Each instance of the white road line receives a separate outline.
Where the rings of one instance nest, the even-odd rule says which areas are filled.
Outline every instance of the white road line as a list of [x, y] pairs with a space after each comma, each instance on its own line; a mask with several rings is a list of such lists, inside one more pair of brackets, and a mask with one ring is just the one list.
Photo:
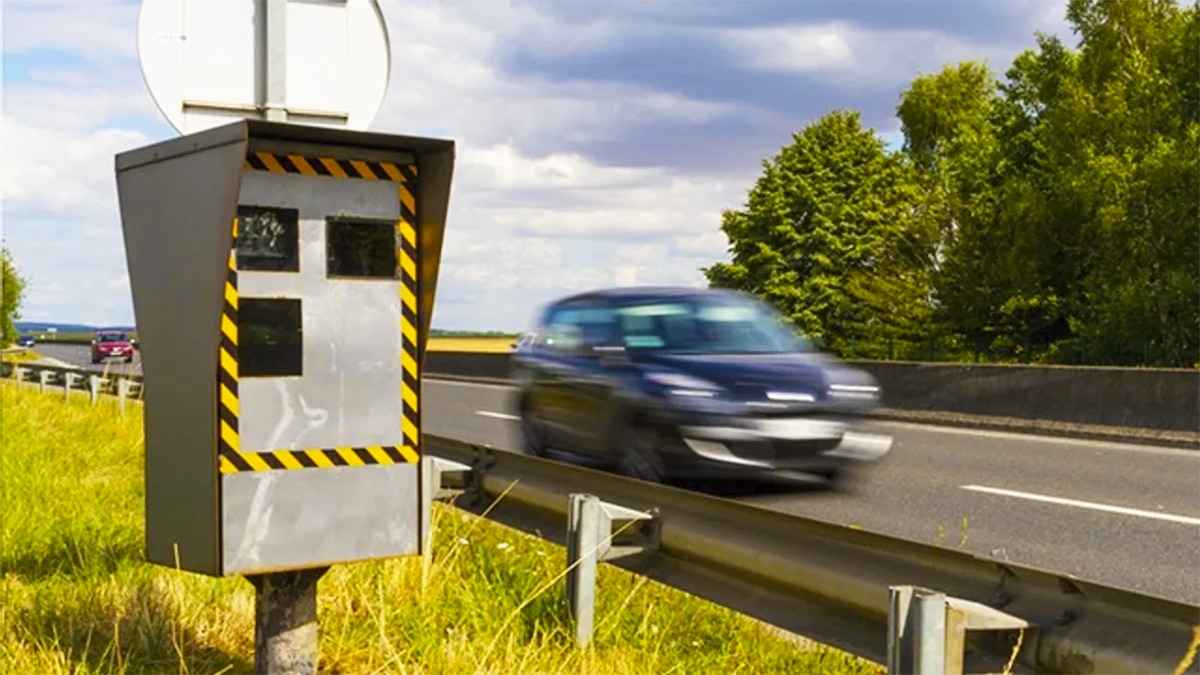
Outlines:
[[510, 391], [516, 388], [514, 386], [483, 382], [471, 382], [447, 379], [438, 379], [435, 374], [425, 374], [423, 382], [427, 384], [435, 384], [441, 386], [452, 386], [473, 388], [490, 389]]
[[967, 490], [1054, 504], [1095, 510], [1193, 525], [1200, 525], [1200, 518], [1142, 510], [1098, 503], [1009, 490], [976, 485], [964, 485], [959, 487]]
[[1155, 446], [1152, 442], [1136, 443], [1110, 441], [1028, 433], [927, 424], [880, 419], [872, 421], [877, 424], [923, 432], [932, 432], [966, 436], [971, 436], [1061, 445], [1067, 446], [1072, 449], [1097, 449], [1129, 451], [1171, 456], [1184, 457], [1200, 460], [1200, 452], [1188, 449], [1160, 446]]
[[489, 417], [502, 420], [515, 421], [521, 419], [517, 416], [504, 413], [483, 410], [479, 410], [475, 413], [480, 416]]

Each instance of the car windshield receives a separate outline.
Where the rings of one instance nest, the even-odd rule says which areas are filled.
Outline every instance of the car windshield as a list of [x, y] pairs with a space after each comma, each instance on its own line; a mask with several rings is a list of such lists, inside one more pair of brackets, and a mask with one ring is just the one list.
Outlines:
[[121, 342], [126, 341], [126, 336], [122, 333], [103, 333], [98, 335], [98, 342]]
[[768, 305], [753, 299], [733, 297], [699, 297], [630, 303], [616, 309], [625, 349], [680, 353], [772, 353], [809, 351], [809, 344], [789, 326], [783, 316]]

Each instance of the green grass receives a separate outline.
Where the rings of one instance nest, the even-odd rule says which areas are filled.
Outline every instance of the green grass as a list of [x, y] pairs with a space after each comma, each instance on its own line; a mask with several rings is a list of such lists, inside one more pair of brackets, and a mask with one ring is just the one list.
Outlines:
[[[253, 591], [246, 580], [205, 577], [142, 563], [142, 407], [134, 404], [122, 418], [110, 400], [91, 407], [82, 395], [64, 403], [61, 397], [2, 383], [0, 481], [4, 506], [0, 558], [4, 573], [0, 595], [0, 673], [248, 673], [253, 667]], [[746, 617], [604, 564], [599, 573], [595, 648], [584, 651], [573, 646], [564, 611], [563, 549], [441, 504], [435, 511], [435, 545], [430, 559], [398, 559], [337, 566], [320, 581], [321, 667], [328, 673], [689, 673], [880, 673], [876, 665], [807, 641], [789, 640]]]
[[35, 361], [40, 358], [37, 353], [29, 349], [23, 349], [18, 351], [10, 351], [0, 354], [0, 361], [19, 364]]

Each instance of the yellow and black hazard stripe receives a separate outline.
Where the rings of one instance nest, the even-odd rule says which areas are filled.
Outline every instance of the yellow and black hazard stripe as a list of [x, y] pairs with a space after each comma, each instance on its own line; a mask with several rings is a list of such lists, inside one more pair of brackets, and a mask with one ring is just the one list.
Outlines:
[[221, 318], [218, 371], [218, 451], [221, 472], [238, 471], [246, 463], [238, 459], [240, 451], [238, 422], [240, 410], [238, 395], [238, 305], [236, 255], [238, 234], [238, 222], [236, 217], [233, 222], [232, 244], [228, 260], [227, 276], [224, 286], [224, 304]]
[[302, 174], [389, 180], [396, 183], [401, 214], [397, 222], [397, 258], [401, 274], [400, 292], [401, 306], [400, 328], [402, 337], [401, 425], [402, 445], [243, 452], [240, 447], [238, 424], [240, 409], [238, 394], [238, 299], [236, 257], [238, 231], [236, 218], [225, 286], [221, 328], [218, 378], [219, 468], [221, 473], [415, 463], [420, 460], [419, 360], [418, 303], [420, 288], [416, 201], [418, 173], [417, 166], [260, 153], [248, 155], [246, 166], [252, 169]]
[[419, 365], [418, 300], [420, 296], [419, 251], [417, 240], [416, 185], [418, 174], [416, 166], [401, 166], [402, 178], [398, 181], [398, 198], [400, 206], [400, 216], [397, 223], [399, 244], [397, 254], [401, 276], [400, 290], [401, 298], [400, 328], [402, 339], [401, 363], [402, 367], [402, 432], [405, 444], [417, 452], [420, 434], [419, 385]]
[[308, 156], [297, 154], [259, 151], [248, 152], [243, 165], [243, 169], [288, 174], [401, 182], [405, 179], [404, 170], [411, 167], [390, 162], [339, 159], [325, 156]]
[[420, 459], [410, 448], [391, 446], [366, 446], [300, 450], [278, 450], [267, 452], [235, 452], [223, 451], [220, 457], [220, 469], [222, 473], [343, 467], [416, 463]]

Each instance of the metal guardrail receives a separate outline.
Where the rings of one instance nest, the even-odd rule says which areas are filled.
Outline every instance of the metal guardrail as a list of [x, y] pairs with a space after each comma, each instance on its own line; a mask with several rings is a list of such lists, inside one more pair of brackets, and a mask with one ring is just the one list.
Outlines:
[[[1064, 673], [1198, 673], [1200, 669], [1195, 653], [1200, 645], [1200, 607], [1109, 587], [1042, 570], [776, 512], [733, 501], [425, 433], [425, 454], [468, 467], [456, 506], [568, 547], [569, 559], [586, 564], [569, 579], [570, 603], [577, 620], [587, 621], [589, 567], [602, 560], [788, 630], [891, 667], [890, 672], [940, 673], [1020, 671]], [[626, 528], [622, 538], [611, 539], [609, 528], [619, 522]]]
[[[423, 492], [433, 498], [450, 499], [455, 506], [568, 548], [567, 591], [578, 643], [590, 642], [597, 564], [604, 561], [797, 634], [886, 665], [891, 673], [949, 674], [995, 672], [1200, 674], [1200, 606], [1144, 595], [1038, 569], [777, 512], [747, 504], [426, 433]], [[123, 392], [130, 401], [141, 397], [143, 378], [137, 375], [93, 373], [79, 369], [4, 363], [0, 376], [40, 386], [61, 386], [66, 397], [80, 388], [96, 398]]]
[[31, 384], [39, 387], [43, 391], [53, 388], [61, 389], [65, 398], [69, 398], [73, 392], [82, 392], [88, 395], [91, 402], [95, 404], [101, 396], [113, 396], [118, 399], [120, 411], [124, 413], [126, 402], [143, 400], [144, 380], [142, 376], [132, 374], [95, 372], [77, 368], [15, 362], [0, 362], [0, 378], [13, 380], [20, 384]]

